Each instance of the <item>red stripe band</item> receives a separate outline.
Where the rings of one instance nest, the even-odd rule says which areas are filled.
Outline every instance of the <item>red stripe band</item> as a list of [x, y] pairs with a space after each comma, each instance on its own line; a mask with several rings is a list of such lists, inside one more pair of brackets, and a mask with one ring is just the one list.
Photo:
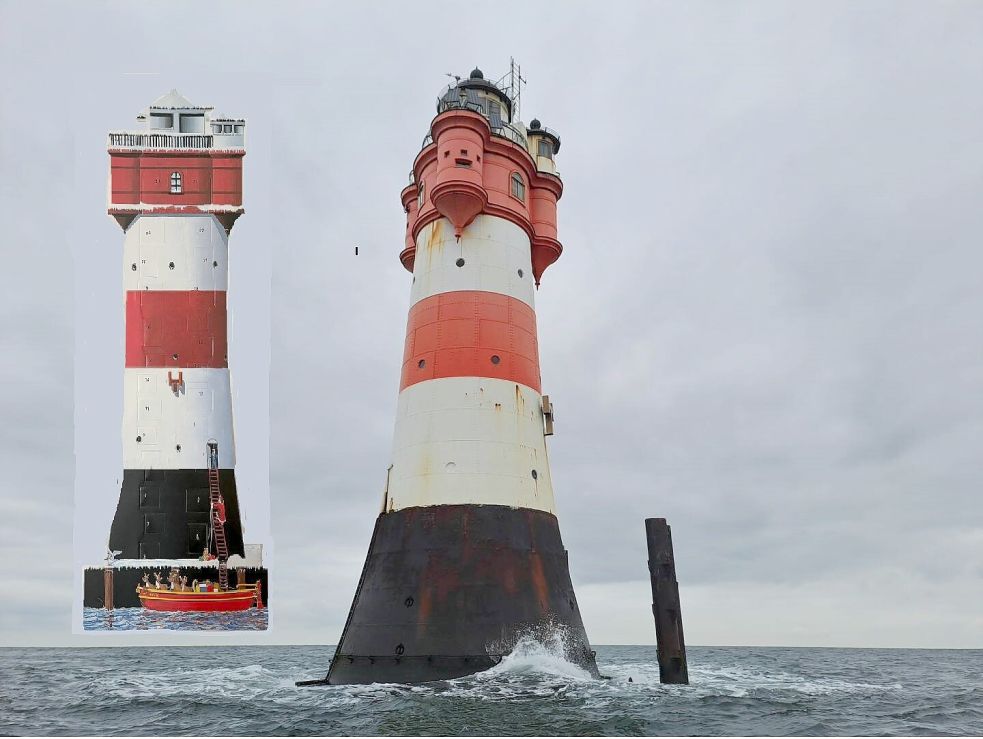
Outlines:
[[522, 301], [502, 294], [482, 291], [457, 291], [438, 294], [420, 301], [411, 308], [408, 321], [400, 390], [419, 382], [436, 378], [473, 376], [503, 379], [526, 385], [539, 392], [541, 386], [535, 316], [534, 310]]
[[227, 368], [227, 312], [225, 291], [128, 291], [126, 295], [126, 367], [144, 367]]

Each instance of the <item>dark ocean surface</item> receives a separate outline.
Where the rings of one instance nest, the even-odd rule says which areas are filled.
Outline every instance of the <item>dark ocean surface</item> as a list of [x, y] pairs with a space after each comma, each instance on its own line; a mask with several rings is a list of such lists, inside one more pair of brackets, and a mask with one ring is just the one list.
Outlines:
[[978, 735], [983, 733], [983, 651], [766, 648], [689, 648], [691, 686], [660, 686], [653, 646], [597, 647], [599, 668], [610, 680], [594, 680], [545, 648], [529, 643], [488, 672], [459, 680], [416, 686], [392, 685], [296, 688], [294, 680], [323, 677], [333, 650], [329, 647], [181, 647], [0, 650], [0, 732], [7, 734], [245, 735], [282, 734], [670, 735]]

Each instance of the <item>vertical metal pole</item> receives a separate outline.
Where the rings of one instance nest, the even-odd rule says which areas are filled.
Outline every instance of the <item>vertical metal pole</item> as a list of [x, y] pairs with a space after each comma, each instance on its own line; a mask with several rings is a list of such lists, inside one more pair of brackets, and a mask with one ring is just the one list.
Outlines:
[[648, 560], [653, 598], [653, 613], [655, 621], [660, 678], [660, 682], [674, 684], [688, 684], [688, 672], [683, 631], [670, 528], [664, 518], [648, 518], [645, 522], [648, 550]]
[[114, 572], [112, 567], [104, 567], [104, 602], [106, 610], [113, 610], [114, 606]]

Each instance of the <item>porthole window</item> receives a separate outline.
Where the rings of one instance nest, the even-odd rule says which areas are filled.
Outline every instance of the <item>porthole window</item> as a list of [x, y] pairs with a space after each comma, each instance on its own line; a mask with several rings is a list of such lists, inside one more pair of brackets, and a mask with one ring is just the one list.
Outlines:
[[137, 266], [134, 262], [131, 266], [131, 270], [133, 271], [137, 271]]
[[171, 173], [170, 178], [170, 194], [181, 194], [183, 191], [183, 180], [182, 173], [176, 171]]
[[521, 175], [517, 172], [514, 172], [511, 177], [511, 195], [516, 198], [524, 202], [525, 196], [525, 185]]
[[496, 365], [500, 363], [500, 357], [497, 355], [492, 355], [491, 358], [491, 362]]
[[425, 360], [421, 358], [418, 362], [417, 366], [421, 369], [425, 367]]
[[174, 270], [175, 268], [175, 264], [173, 261], [168, 263], [170, 264], [168, 265], [170, 270]]
[[534, 480], [538, 479], [538, 474], [537, 470], [533, 469], [531, 472], [531, 475]]
[[455, 263], [457, 267], [463, 267], [465, 264], [465, 260], [462, 258], [458, 258]]
[[521, 268], [517, 270], [518, 277], [519, 276], [521, 279], [524, 275], [524, 273], [522, 269]]

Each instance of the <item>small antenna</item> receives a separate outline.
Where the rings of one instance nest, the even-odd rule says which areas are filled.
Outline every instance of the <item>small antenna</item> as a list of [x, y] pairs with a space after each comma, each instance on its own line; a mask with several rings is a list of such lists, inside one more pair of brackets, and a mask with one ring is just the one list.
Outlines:
[[517, 120], [521, 120], [520, 109], [521, 111], [521, 90], [522, 86], [527, 80], [521, 76], [521, 66], [515, 62], [514, 58], [510, 56], [510, 71], [509, 75], [510, 81], [510, 90], [512, 94], [514, 103], [514, 111], [513, 118]]

